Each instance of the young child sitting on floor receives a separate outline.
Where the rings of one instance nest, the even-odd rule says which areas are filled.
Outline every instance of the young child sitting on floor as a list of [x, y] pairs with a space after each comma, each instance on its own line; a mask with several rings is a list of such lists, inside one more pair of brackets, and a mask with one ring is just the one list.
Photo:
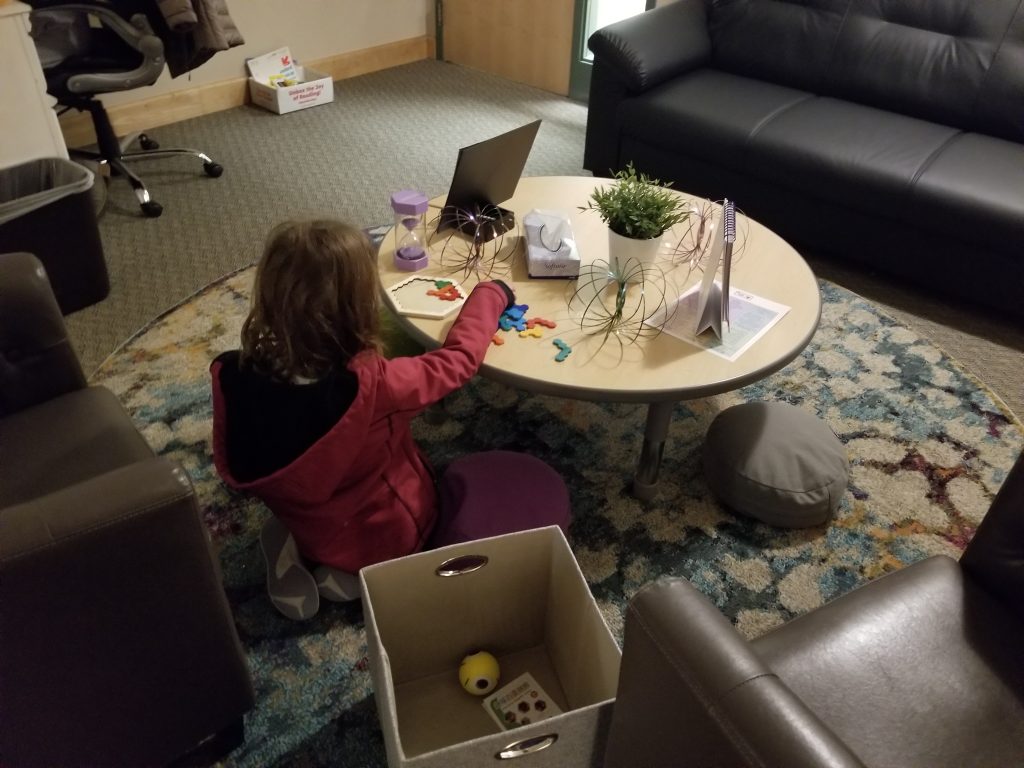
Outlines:
[[[375, 251], [363, 232], [340, 222], [320, 220], [282, 223], [270, 233], [254, 282], [252, 308], [241, 330], [241, 349], [220, 354], [211, 365], [213, 396], [213, 452], [216, 469], [228, 485], [261, 498], [274, 515], [260, 536], [268, 566], [268, 590], [276, 607], [291, 618], [308, 618], [319, 608], [318, 594], [333, 600], [358, 597], [357, 573], [361, 567], [421, 550], [436, 520], [438, 502], [433, 473], [413, 440], [409, 424], [416, 415], [468, 381], [479, 369], [503, 311], [515, 301], [511, 290], [501, 281], [483, 281], [474, 288], [449, 331], [442, 348], [415, 356], [387, 359], [382, 355], [379, 334], [379, 293]], [[315, 577], [305, 569], [302, 557], [316, 565]]]

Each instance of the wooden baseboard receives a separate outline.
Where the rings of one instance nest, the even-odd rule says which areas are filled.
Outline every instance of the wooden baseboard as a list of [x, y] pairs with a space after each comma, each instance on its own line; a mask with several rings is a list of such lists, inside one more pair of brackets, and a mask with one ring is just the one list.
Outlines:
[[[122, 136], [249, 103], [247, 78], [236, 78], [194, 87], [130, 103], [112, 106], [107, 110], [116, 134]], [[434, 39], [424, 36], [345, 53], [303, 63], [311, 68], [327, 74], [336, 81], [434, 57]], [[70, 112], [62, 116], [59, 121], [66, 145], [70, 147], [81, 147], [96, 143], [90, 116], [86, 113]]]

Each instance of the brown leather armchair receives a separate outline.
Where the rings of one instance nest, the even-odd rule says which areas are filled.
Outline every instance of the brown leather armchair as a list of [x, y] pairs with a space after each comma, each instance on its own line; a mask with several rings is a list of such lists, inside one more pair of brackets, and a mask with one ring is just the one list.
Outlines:
[[748, 643], [712, 604], [684, 579], [665, 579], [646, 586], [632, 598], [627, 614], [622, 663], [606, 758], [606, 768], [673, 768], [723, 766], [899, 766], [1004, 766], [1024, 764], [1024, 458], [1020, 458], [959, 562], [944, 556], [931, 557], [869, 583]]
[[41, 263], [32, 255], [19, 253], [0, 256], [0, 766], [157, 766], [214, 756], [242, 740], [244, 715], [255, 702], [251, 678], [223, 590], [220, 575], [188, 476], [177, 463], [154, 455], [113, 393], [103, 387], [87, 386]]

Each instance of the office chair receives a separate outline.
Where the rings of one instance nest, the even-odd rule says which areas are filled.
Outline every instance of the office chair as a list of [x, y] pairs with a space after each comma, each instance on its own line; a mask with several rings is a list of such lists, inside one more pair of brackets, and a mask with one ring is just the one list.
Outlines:
[[[115, 134], [105, 107], [98, 95], [127, 90], [154, 84], [165, 67], [164, 43], [154, 32], [145, 14], [137, 13], [126, 19], [107, 3], [51, 3], [37, 0], [30, 15], [33, 28], [32, 34], [39, 52], [48, 91], [63, 108], [90, 112], [97, 139], [98, 151], [69, 149], [71, 156], [94, 160], [109, 167], [113, 175], [125, 177], [133, 188], [143, 214], [148, 217], [159, 217], [163, 207], [152, 198], [143, 180], [126, 166], [131, 162], [186, 155], [199, 158], [208, 177], [220, 177], [224, 168], [201, 151], [189, 148], [160, 148], [158, 143], [144, 133], [119, 141]], [[142, 150], [127, 151], [137, 138]]]

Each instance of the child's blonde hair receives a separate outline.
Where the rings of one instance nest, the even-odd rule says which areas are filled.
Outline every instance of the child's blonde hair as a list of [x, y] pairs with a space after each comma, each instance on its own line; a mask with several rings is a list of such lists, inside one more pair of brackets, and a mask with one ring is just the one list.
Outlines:
[[317, 379], [336, 366], [343, 366], [355, 355], [365, 350], [379, 350], [379, 294], [375, 252], [365, 233], [342, 222], [329, 220], [287, 221], [275, 227], [269, 235], [254, 281], [251, 310], [242, 327], [240, 361], [278, 380], [291, 381], [297, 377]]

